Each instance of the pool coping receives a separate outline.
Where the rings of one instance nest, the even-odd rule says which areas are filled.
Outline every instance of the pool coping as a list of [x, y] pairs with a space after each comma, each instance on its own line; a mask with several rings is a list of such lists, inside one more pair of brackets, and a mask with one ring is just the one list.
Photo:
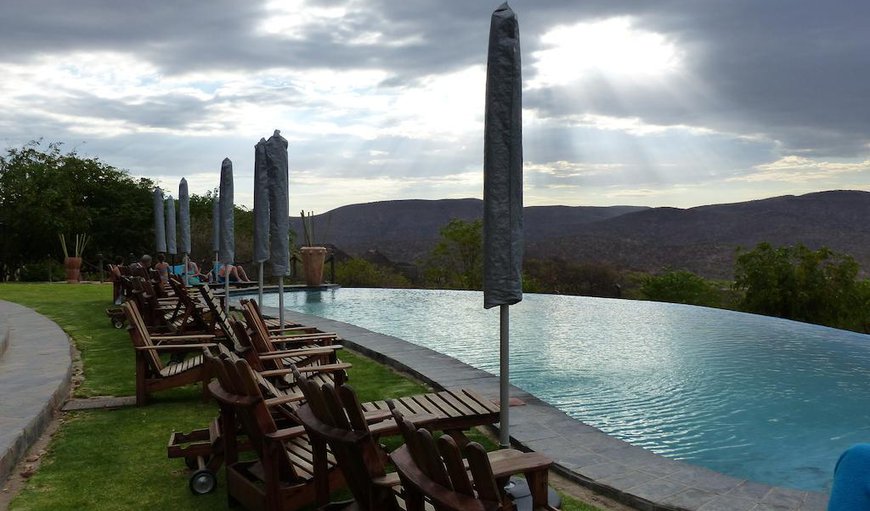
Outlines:
[[[520, 449], [538, 451], [554, 460], [554, 470], [563, 476], [595, 491], [643, 511], [676, 510], [705, 511], [751, 511], [771, 510], [822, 511], [826, 509], [828, 497], [825, 493], [771, 486], [722, 474], [703, 467], [669, 459], [610, 436], [595, 428], [569, 416], [525, 391], [511, 385], [511, 397], [523, 401], [523, 406], [512, 406], [510, 413], [511, 444]], [[285, 309], [285, 319], [317, 327], [325, 331], [336, 332], [346, 346], [387, 365], [410, 374], [437, 389], [472, 387], [490, 399], [498, 399], [499, 389], [498, 377], [470, 366], [454, 358], [395, 337], [378, 333], [350, 324]], [[265, 313], [278, 314], [277, 308], [263, 307]]]
[[66, 333], [53, 321], [29, 308], [12, 302], [0, 300], [0, 334], [3, 351], [0, 355], [0, 438], [0, 488], [4, 485], [16, 465], [47, 428], [60, 404], [67, 398], [72, 384], [71, 379], [73, 368], [73, 347]]

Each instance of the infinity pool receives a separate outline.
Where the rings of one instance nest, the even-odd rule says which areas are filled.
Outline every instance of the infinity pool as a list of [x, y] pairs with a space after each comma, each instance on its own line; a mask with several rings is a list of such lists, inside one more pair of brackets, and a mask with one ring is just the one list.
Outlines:
[[[566, 296], [526, 294], [523, 302], [511, 308], [511, 382], [578, 419], [619, 438], [665, 456], [767, 484], [817, 491], [829, 491], [833, 467], [840, 453], [850, 445], [870, 439], [870, 336], [795, 322], [721, 310], [661, 303]], [[329, 291], [285, 294], [285, 308], [346, 322], [422, 345], [497, 375], [498, 371], [498, 309], [484, 310], [481, 292], [358, 289], [347, 288]], [[264, 305], [277, 306], [277, 295], [266, 295]]]

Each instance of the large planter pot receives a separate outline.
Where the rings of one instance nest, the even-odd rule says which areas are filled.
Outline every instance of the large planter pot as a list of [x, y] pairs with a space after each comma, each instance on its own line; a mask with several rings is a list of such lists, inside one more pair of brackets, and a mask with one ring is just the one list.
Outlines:
[[78, 257], [66, 257], [64, 263], [66, 275], [66, 279], [68, 283], [78, 283], [80, 280], [80, 271], [82, 263], [82, 258]]
[[324, 247], [303, 247], [300, 249], [302, 258], [304, 278], [307, 286], [312, 287], [321, 286], [323, 281], [323, 273], [324, 261], [328, 250]]

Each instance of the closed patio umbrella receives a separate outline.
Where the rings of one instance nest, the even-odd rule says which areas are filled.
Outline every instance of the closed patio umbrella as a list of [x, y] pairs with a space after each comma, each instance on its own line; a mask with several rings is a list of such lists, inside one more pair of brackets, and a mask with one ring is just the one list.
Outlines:
[[212, 250], [214, 254], [214, 260], [212, 272], [214, 278], [214, 282], [217, 282], [217, 269], [219, 261], [220, 245], [220, 199], [219, 195], [214, 197], [212, 208]]
[[155, 187], [153, 191], [153, 207], [154, 219], [155, 241], [155, 251], [158, 253], [166, 253], [166, 236], [164, 218], [164, 201], [162, 191], [159, 187]]
[[[165, 200], [166, 208], [166, 226], [167, 248], [167, 253], [173, 256], [177, 254], [177, 246], [176, 215], [175, 200], [171, 195]], [[174, 265], [174, 256], [171, 261]]]
[[185, 285], [189, 285], [189, 255], [191, 251], [189, 196], [188, 185], [186, 179], [182, 178], [179, 184], [179, 218], [180, 242], [178, 248], [183, 257], [184, 272], [185, 278]]
[[255, 146], [254, 179], [254, 194], [253, 211], [254, 217], [253, 236], [254, 248], [253, 252], [254, 260], [259, 265], [258, 280], [259, 286], [258, 303], [262, 304], [264, 274], [263, 274], [264, 262], [269, 259], [269, 223], [270, 219], [269, 188], [269, 178], [266, 163], [266, 141], [264, 137]]
[[[219, 191], [220, 199], [219, 215], [220, 221], [220, 260], [225, 266], [234, 264], [234, 205], [233, 172], [232, 163], [229, 158], [225, 158], [222, 163], [221, 170]], [[229, 312], [229, 290], [230, 276], [229, 271], [225, 271], [225, 309]]]
[[509, 422], [509, 306], [522, 300], [523, 221], [522, 216], [522, 128], [521, 69], [518, 22], [514, 13], [505, 2], [492, 15], [489, 41], [486, 88], [484, 158], [484, 308], [500, 307], [500, 443], [504, 448], [510, 445]]
[[273, 276], [279, 277], [279, 320], [282, 331], [284, 323], [283, 277], [286, 275], [289, 265], [289, 183], [288, 142], [280, 134], [280, 130], [275, 130], [273, 135], [265, 142], [265, 159], [269, 182], [270, 224], [270, 260]]

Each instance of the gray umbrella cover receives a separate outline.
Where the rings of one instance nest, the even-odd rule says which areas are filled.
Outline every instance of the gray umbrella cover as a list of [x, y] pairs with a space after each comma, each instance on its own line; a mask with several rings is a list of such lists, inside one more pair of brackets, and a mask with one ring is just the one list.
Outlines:
[[158, 253], [166, 253], [166, 240], [164, 218], [164, 202], [162, 192], [160, 188], [155, 188], [153, 192], [153, 205], [154, 219], [155, 241], [155, 251]]
[[288, 141], [280, 136], [280, 131], [276, 130], [265, 144], [265, 158], [269, 181], [270, 221], [270, 236], [271, 254], [270, 259], [273, 276], [283, 276], [287, 274], [289, 263], [289, 192]]
[[254, 262], [261, 263], [269, 259], [269, 225], [270, 219], [269, 177], [266, 165], [266, 138], [262, 138], [255, 146], [254, 181], [254, 200], [253, 204], [254, 222], [253, 230], [254, 246]]
[[220, 198], [218, 196], [213, 198], [212, 215], [212, 225], [213, 229], [212, 236], [212, 252], [220, 252]]
[[505, 2], [492, 14], [487, 69], [485, 116], [484, 164], [484, 307], [489, 308], [500, 305], [512, 305], [522, 300], [522, 276], [523, 241], [522, 122], [521, 67], [518, 23], [514, 13]]
[[167, 250], [168, 254], [173, 255], [178, 254], [177, 247], [176, 216], [175, 200], [170, 195], [166, 200], [166, 224]]
[[226, 264], [230, 264], [234, 263], [235, 256], [234, 251], [234, 204], [233, 173], [232, 162], [228, 157], [222, 161], [219, 192], [220, 196], [220, 207], [219, 211], [220, 225], [220, 261]]
[[179, 252], [183, 254], [190, 254], [191, 250], [190, 216], [189, 205], [189, 196], [188, 185], [186, 179], [182, 178], [179, 184], [179, 219], [180, 239]]

